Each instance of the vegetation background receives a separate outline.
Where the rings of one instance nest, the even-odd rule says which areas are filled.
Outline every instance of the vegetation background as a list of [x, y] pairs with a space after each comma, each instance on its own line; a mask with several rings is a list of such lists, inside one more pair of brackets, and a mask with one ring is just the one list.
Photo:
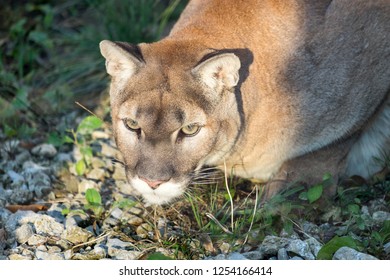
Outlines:
[[[135, 43], [155, 41], [164, 36], [179, 16], [188, 1], [184, 0], [41, 0], [28, 1], [22, 0], [1, 0], [0, 10], [0, 143], [17, 138], [28, 148], [45, 141], [59, 147], [76, 141], [76, 136], [70, 140], [69, 129], [77, 126], [74, 118], [64, 122], [63, 117], [74, 111], [76, 115], [88, 115], [85, 108], [92, 111], [106, 122], [110, 123], [109, 107], [107, 89], [108, 80], [98, 46], [102, 39]], [[257, 201], [259, 188], [242, 193], [248, 186], [248, 182], [233, 178], [222, 178], [222, 182], [198, 193], [194, 191], [186, 200], [187, 206], [181, 209], [183, 215], [188, 215], [189, 227], [207, 233], [206, 237], [215, 243], [226, 241], [233, 244], [230, 248], [243, 246], [251, 237], [254, 244], [260, 244], [266, 235], [295, 231], [307, 236], [303, 225], [306, 220], [316, 223], [325, 223], [337, 224], [339, 230], [328, 237], [324, 236], [321, 242], [326, 245], [322, 253], [331, 257], [335, 250], [343, 246], [355, 247], [381, 258], [388, 258], [382, 246], [390, 241], [390, 222], [386, 223], [380, 228], [368, 224], [362, 209], [371, 199], [382, 198], [389, 205], [390, 182], [384, 178], [376, 183], [376, 191], [366, 182], [354, 183], [354, 188], [347, 190], [340, 188], [338, 198], [333, 208], [324, 216], [322, 206], [316, 203], [331, 178], [325, 174], [323, 183], [304, 190], [300, 185], [259, 208]], [[194, 256], [194, 249], [186, 246], [192, 242], [193, 234], [189, 233], [185, 240], [181, 239], [177, 244], [165, 241], [165, 246], [175, 246], [187, 258]], [[298, 201], [289, 201], [289, 196], [298, 196]], [[104, 211], [99, 208], [100, 214]]]

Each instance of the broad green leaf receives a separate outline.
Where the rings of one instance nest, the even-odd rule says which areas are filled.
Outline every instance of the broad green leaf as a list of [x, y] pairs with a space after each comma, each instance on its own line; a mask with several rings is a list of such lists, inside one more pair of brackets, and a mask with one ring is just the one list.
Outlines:
[[76, 141], [67, 135], [66, 134], [63, 138], [63, 143], [65, 143], [74, 144], [75, 142]]
[[77, 162], [75, 166], [76, 172], [79, 176], [80, 176], [84, 174], [86, 170], [86, 165], [84, 160], [82, 159], [78, 161]]
[[344, 236], [342, 237], [336, 236], [323, 246], [320, 250], [317, 255], [317, 259], [320, 260], [330, 260], [332, 259], [335, 252], [342, 247], [349, 247], [354, 249], [358, 249], [358, 244], [356, 240], [349, 236]]
[[308, 189], [307, 193], [307, 197], [310, 203], [312, 203], [318, 200], [321, 196], [323, 192], [323, 186], [319, 184], [320, 185], [316, 185]]
[[56, 147], [60, 147], [64, 142], [64, 137], [62, 137], [59, 133], [55, 132], [50, 132], [48, 136], [47, 142], [50, 144], [54, 145]]
[[360, 209], [359, 205], [355, 204], [350, 204], [347, 206], [349, 213], [354, 214], [358, 214], [360, 213]]
[[163, 254], [159, 252], [156, 252], [148, 256], [147, 260], [173, 260], [172, 258], [168, 257]]
[[93, 156], [93, 152], [91, 147], [89, 146], [83, 146], [81, 147], [80, 148], [80, 153], [86, 158], [92, 158]]
[[103, 121], [97, 117], [95, 116], [88, 116], [82, 120], [78, 126], [77, 130], [76, 132], [82, 135], [86, 135], [90, 134], [95, 130], [101, 127], [103, 123]]
[[87, 189], [86, 192], [85, 197], [88, 203], [92, 205], [100, 205], [102, 204], [102, 200], [99, 192], [95, 189], [91, 188], [92, 189]]

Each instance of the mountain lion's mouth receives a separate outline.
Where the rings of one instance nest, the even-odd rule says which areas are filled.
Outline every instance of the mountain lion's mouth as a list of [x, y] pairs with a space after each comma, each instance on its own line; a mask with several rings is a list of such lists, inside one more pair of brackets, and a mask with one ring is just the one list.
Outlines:
[[172, 179], [159, 185], [158, 188], [152, 188], [143, 180], [141, 180], [137, 175], [129, 180], [130, 185], [142, 196], [147, 204], [157, 205], [161, 205], [166, 204], [179, 197], [183, 195], [187, 184], [183, 182], [181, 183], [174, 182]]

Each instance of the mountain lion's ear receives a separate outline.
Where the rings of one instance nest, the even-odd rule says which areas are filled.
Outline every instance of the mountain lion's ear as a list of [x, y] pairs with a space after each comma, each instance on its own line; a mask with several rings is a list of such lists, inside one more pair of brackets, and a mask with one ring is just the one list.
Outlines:
[[239, 70], [241, 66], [240, 60], [235, 54], [231, 53], [223, 53], [211, 57], [202, 62], [195, 67], [192, 71], [192, 73], [199, 77], [200, 77], [201, 81], [209, 87], [218, 91], [224, 87], [230, 89], [237, 85], [239, 78]]
[[108, 74], [114, 77], [123, 78], [128, 78], [135, 74], [141, 67], [145, 64], [138, 46], [126, 43], [120, 42], [115, 42], [104, 40], [99, 43], [101, 53], [106, 60], [106, 69]]

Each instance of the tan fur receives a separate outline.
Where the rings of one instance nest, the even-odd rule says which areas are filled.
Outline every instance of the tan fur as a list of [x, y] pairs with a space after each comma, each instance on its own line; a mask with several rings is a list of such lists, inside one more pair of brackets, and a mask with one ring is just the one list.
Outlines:
[[[123, 152], [129, 183], [151, 203], [159, 204], [166, 203], [181, 195], [198, 170], [205, 165], [212, 165], [223, 169], [225, 164], [236, 175], [269, 183], [268, 198], [282, 189], [287, 181], [304, 180], [310, 183], [320, 180], [327, 171], [335, 177], [358, 173], [366, 178], [381, 169], [380, 164], [373, 164], [373, 158], [390, 151], [390, 109], [389, 102], [390, 76], [390, 2], [386, 0], [290, 0], [191, 0], [168, 37], [158, 42], [136, 46], [125, 43], [101, 42], [100, 47], [107, 64], [107, 71], [112, 77], [110, 92], [114, 133], [119, 149]], [[182, 135], [181, 128], [195, 123], [201, 127], [198, 134], [188, 138]], [[122, 119], [132, 119], [138, 122], [141, 130], [131, 131], [125, 127]]]

